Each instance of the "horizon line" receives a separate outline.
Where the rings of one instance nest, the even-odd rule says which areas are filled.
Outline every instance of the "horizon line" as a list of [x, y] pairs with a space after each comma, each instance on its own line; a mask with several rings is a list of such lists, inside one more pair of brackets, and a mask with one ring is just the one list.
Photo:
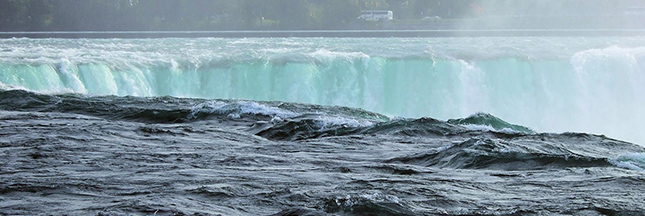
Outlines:
[[87, 31], [0, 31], [0, 38], [87, 38], [150, 38], [179, 37], [218, 37], [233, 38], [256, 37], [501, 37], [506, 36], [510, 37], [519, 36], [529, 37], [534, 36], [640, 36], [645, 36], [645, 29], [429, 29], [425, 30], [415, 29], [404, 29], [400, 30], [239, 30], [187, 31], [161, 31], [157, 30], [151, 31], [132, 30], [120, 31], [109, 30]]

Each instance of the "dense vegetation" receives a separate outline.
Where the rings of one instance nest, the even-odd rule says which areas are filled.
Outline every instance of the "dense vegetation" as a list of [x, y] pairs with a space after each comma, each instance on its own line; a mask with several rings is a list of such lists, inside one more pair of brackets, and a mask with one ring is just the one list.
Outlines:
[[379, 23], [360, 22], [357, 18], [362, 10], [393, 10], [396, 20], [420, 20], [425, 17], [439, 17], [443, 20], [471, 19], [482, 17], [554, 16], [589, 14], [619, 14], [625, 8], [640, 4], [638, 0], [455, 0], [2, 0], [0, 7], [0, 31], [92, 30], [261, 30], [308, 29], [349, 29], [378, 27]]

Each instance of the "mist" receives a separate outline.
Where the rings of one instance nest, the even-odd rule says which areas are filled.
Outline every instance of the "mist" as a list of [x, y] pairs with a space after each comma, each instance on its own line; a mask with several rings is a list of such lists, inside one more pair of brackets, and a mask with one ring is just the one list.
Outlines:
[[620, 29], [643, 28], [644, 25], [640, 22], [645, 14], [645, 4], [641, 1], [611, 1], [607, 0], [595, 1], [563, 0], [545, 0], [541, 1], [521, 0], [484, 0], [473, 4], [479, 15], [468, 20], [468, 18], [462, 20], [458, 28], [463, 29], [583, 29]]

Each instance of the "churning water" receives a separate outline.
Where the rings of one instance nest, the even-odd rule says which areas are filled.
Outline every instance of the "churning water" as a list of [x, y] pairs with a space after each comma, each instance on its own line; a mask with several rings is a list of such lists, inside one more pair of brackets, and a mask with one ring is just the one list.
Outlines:
[[455, 214], [460, 215], [643, 214], [645, 148], [621, 140], [645, 144], [641, 126], [645, 121], [645, 37], [588, 38], [559, 37], [483, 38], [387, 38], [117, 39], [0, 39], [0, 190], [0, 214], [131, 214], [322, 215], [328, 214], [381, 215]]

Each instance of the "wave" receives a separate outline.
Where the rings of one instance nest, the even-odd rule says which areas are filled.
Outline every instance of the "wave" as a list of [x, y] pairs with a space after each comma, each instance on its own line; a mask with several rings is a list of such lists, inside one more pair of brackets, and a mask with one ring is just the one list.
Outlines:
[[528, 127], [526, 127], [519, 125], [511, 124], [490, 114], [486, 113], [476, 113], [466, 118], [458, 119], [450, 119], [447, 121], [448, 123], [460, 125], [473, 129], [487, 130], [494, 131], [516, 132], [523, 133], [536, 133]]
[[[396, 118], [388, 120], [383, 118], [379, 119], [362, 120], [354, 118], [332, 117], [315, 117], [307, 116], [303, 118], [290, 119], [285, 121], [279, 122], [265, 129], [257, 134], [258, 135], [272, 139], [285, 140], [296, 140], [334, 136], [361, 135], [382, 135], [423, 137], [454, 136], [462, 134], [484, 132], [490, 132], [509, 137], [535, 133], [535, 132], [526, 127], [508, 123], [492, 115], [484, 113], [477, 113], [466, 118], [443, 121], [426, 117], [416, 119]], [[333, 124], [329, 124], [329, 119], [334, 119]], [[328, 121], [320, 121], [324, 119]]]
[[645, 171], [645, 153], [630, 153], [622, 155], [621, 155], [609, 161], [611, 163], [619, 167], [640, 171]]
[[327, 201], [324, 205], [324, 210], [328, 213], [339, 213], [365, 215], [416, 215], [410, 206], [397, 197], [390, 195], [377, 193], [369, 194], [365, 194], [347, 195], [343, 197], [336, 197]]
[[560, 169], [570, 167], [597, 167], [614, 166], [636, 170], [643, 170], [645, 163], [641, 154], [645, 151], [642, 147], [596, 135], [577, 133], [551, 134], [547, 133], [537, 133], [526, 127], [509, 123], [492, 115], [484, 113], [477, 113], [465, 118], [443, 121], [431, 118], [390, 118], [384, 115], [354, 108], [303, 104], [272, 101], [216, 100], [166, 97], [147, 97], [90, 96], [74, 94], [47, 95], [21, 90], [0, 91], [0, 109], [8, 111], [35, 112], [54, 112], [86, 115], [116, 121], [129, 121], [150, 123], [154, 125], [139, 127], [139, 131], [146, 134], [159, 134], [182, 135], [180, 130], [167, 130], [154, 124], [197, 123], [203, 122], [214, 124], [252, 134], [272, 140], [287, 140], [291, 141], [358, 136], [371, 137], [412, 137], [430, 140], [437, 139], [458, 143], [406, 156], [387, 159], [384, 163], [400, 163], [439, 168], [468, 169], [518, 170], [545, 169]]
[[636, 170], [642, 170], [643, 162], [641, 153], [634, 152], [643, 152], [643, 147], [615, 140], [608, 139], [603, 136], [575, 133], [565, 133], [563, 134], [525, 134], [513, 137], [485, 136], [476, 136], [460, 143], [435, 149], [431, 151], [386, 160], [387, 163], [400, 163], [431, 167], [459, 169], [484, 169], [514, 171], [525, 170], [560, 169], [572, 167], [599, 167], [616, 166]]
[[[104, 118], [110, 120], [128, 120], [152, 123], [162, 123], [185, 122], [190, 114], [190, 110], [181, 107], [193, 103], [189, 101], [170, 97], [144, 98], [109, 96], [97, 97], [92, 97], [74, 94], [54, 95], [45, 95], [19, 90], [12, 90], [8, 91], [0, 91], [0, 109], [12, 111], [51, 112], [71, 113]], [[171, 106], [167, 106], [170, 102]]]
[[317, 122], [318, 128], [324, 128], [337, 126], [350, 127], [359, 127], [371, 125], [375, 122], [387, 121], [390, 117], [360, 109], [342, 107], [311, 105], [294, 103], [263, 101], [233, 100], [210, 100], [190, 98], [160, 97], [146, 97], [90, 96], [75, 94], [47, 95], [21, 90], [0, 90], [0, 109], [14, 111], [59, 112], [80, 114], [99, 117], [114, 120], [122, 120], [152, 123], [166, 123], [189, 122], [213, 120], [230, 121], [243, 121], [255, 123], [266, 123], [277, 124], [287, 121], [295, 121], [301, 119], [307, 119]]
[[559, 169], [569, 167], [601, 167], [612, 165], [607, 159], [574, 154], [570, 152], [544, 151], [540, 151], [534, 148], [530, 149], [520, 148], [515, 143], [489, 139], [472, 139], [432, 153], [426, 153], [398, 158], [391, 159], [386, 162], [398, 162], [423, 166], [427, 166], [443, 168], [468, 169], [520, 170], [547, 169]]
[[327, 199], [321, 204], [320, 210], [307, 208], [294, 208], [286, 209], [275, 214], [271, 216], [308, 215], [327, 215], [331, 214], [350, 215], [376, 215], [380, 216], [393, 215], [418, 215], [418, 213], [413, 211], [413, 207], [401, 199], [396, 196], [378, 193], [365, 193], [363, 194], [351, 194], [343, 196], [339, 196]]

